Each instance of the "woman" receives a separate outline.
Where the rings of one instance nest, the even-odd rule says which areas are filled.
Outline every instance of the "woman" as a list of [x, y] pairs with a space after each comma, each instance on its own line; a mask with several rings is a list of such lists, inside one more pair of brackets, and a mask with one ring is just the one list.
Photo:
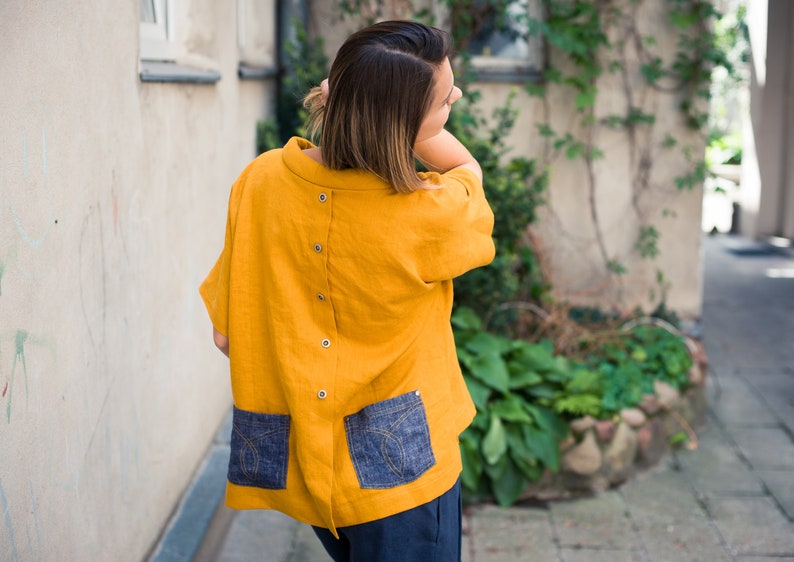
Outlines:
[[[452, 104], [461, 97], [451, 71], [446, 33], [418, 23], [396, 21], [377, 24], [351, 35], [339, 50], [327, 80], [306, 98], [310, 128], [322, 129], [319, 147], [299, 137], [255, 159], [242, 173], [231, 192], [224, 250], [200, 290], [213, 324], [215, 343], [230, 359], [234, 417], [226, 500], [235, 509], [276, 509], [313, 526], [329, 554], [337, 561], [452, 560], [460, 559], [460, 454], [457, 438], [476, 413], [458, 365], [450, 321], [453, 278], [493, 260], [493, 216], [483, 194], [481, 168], [474, 158], [444, 127]], [[431, 171], [417, 174], [414, 157]]]

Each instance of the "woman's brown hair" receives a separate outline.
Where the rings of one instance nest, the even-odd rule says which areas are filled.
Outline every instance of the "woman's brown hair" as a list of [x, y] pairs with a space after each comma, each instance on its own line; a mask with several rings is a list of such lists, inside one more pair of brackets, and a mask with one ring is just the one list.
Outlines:
[[308, 110], [307, 128], [313, 136], [320, 129], [320, 146], [325, 166], [334, 169], [358, 168], [373, 172], [401, 192], [414, 191], [422, 185], [415, 166], [413, 147], [421, 124], [432, 103], [435, 72], [449, 55], [449, 41], [444, 31], [415, 22], [388, 20], [363, 29], [350, 36], [339, 49], [329, 74], [329, 95], [324, 100], [319, 87], [313, 89], [303, 102]]

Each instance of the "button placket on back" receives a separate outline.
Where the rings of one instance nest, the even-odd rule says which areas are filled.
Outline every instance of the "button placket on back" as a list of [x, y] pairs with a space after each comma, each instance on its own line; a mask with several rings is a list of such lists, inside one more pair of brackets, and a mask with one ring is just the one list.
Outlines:
[[[328, 391], [322, 387], [321, 389], [317, 390], [316, 395], [318, 400], [325, 400], [328, 395]], [[328, 201], [329, 195], [325, 192], [321, 192], [317, 194], [317, 201], [322, 204], [324, 204]], [[316, 254], [321, 254], [325, 249], [322, 243], [318, 242], [313, 244], [313, 249]], [[316, 296], [318, 302], [323, 303], [327, 300], [326, 296], [323, 291], [317, 291], [315, 296]], [[323, 338], [320, 343], [323, 349], [327, 349], [331, 347], [331, 340], [328, 338]], [[326, 213], [330, 212], [330, 208], [326, 208]]]

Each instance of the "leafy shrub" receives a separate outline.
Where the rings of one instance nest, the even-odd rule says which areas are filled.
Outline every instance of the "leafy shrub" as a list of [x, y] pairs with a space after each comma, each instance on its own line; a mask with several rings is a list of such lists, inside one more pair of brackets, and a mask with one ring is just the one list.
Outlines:
[[567, 435], [568, 429], [562, 418], [549, 407], [548, 402], [560, 393], [569, 367], [565, 358], [554, 357], [547, 346], [510, 339], [483, 331], [479, 318], [471, 309], [457, 308], [453, 317], [458, 355], [467, 385], [478, 410], [474, 421], [461, 435], [460, 443], [463, 460], [462, 484], [469, 498], [495, 497], [499, 504], [505, 506], [512, 504], [530, 481], [537, 480], [545, 467], [555, 471], [559, 468], [560, 456], [558, 441]]
[[463, 463], [462, 482], [468, 500], [480, 500], [492, 496], [501, 505], [506, 506], [515, 502], [528, 483], [539, 479], [545, 469], [559, 471], [561, 453], [558, 443], [568, 435], [568, 423], [575, 418], [590, 414], [597, 419], [610, 419], [626, 408], [638, 405], [645, 394], [652, 393], [654, 380], [662, 380], [682, 391], [690, 383], [686, 375], [693, 362], [680, 336], [658, 326], [638, 324], [617, 332], [583, 359], [573, 359], [555, 354], [551, 341], [532, 342], [512, 339], [485, 331], [477, 314], [471, 309], [459, 306], [453, 314], [452, 320], [460, 365], [477, 411], [474, 421], [461, 435], [460, 442]]

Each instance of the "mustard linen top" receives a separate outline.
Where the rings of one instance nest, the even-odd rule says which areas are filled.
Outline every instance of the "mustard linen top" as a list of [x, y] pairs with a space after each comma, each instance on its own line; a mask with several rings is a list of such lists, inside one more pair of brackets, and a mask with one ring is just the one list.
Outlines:
[[276, 509], [308, 524], [332, 529], [363, 523], [398, 513], [435, 499], [453, 486], [461, 470], [458, 436], [476, 413], [458, 364], [450, 322], [453, 294], [451, 279], [494, 259], [493, 216], [477, 176], [467, 169], [421, 175], [440, 188], [401, 194], [371, 173], [360, 170], [335, 171], [320, 165], [301, 151], [314, 145], [296, 136], [281, 149], [264, 152], [245, 169], [231, 189], [224, 251], [199, 289], [214, 327], [229, 338], [234, 417], [226, 504], [235, 509]]

